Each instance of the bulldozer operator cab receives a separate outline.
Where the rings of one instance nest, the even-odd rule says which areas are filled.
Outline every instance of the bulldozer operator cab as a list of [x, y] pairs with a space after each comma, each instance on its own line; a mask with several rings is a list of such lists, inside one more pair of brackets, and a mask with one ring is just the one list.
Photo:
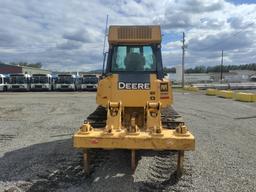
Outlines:
[[156, 46], [152, 45], [144, 45], [146, 46], [138, 45], [122, 45], [118, 46], [114, 46], [112, 50], [111, 63], [111, 72], [143, 72], [147, 71], [152, 72], [156, 72]]
[[151, 73], [157, 74], [157, 78], [162, 80], [163, 76], [163, 72], [161, 52], [161, 35], [160, 26], [110, 26], [108, 36], [109, 48], [106, 71], [106, 74], [110, 73], [114, 74], [135, 73], [138, 75], [138, 73], [150, 74]]

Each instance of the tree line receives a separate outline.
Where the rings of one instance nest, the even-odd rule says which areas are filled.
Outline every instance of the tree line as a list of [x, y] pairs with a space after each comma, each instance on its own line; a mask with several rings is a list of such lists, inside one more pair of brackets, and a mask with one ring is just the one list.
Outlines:
[[[217, 72], [221, 72], [222, 69], [222, 72], [229, 72], [231, 70], [251, 70], [256, 71], [256, 63], [251, 63], [251, 64], [233, 65], [225, 65], [221, 66], [221, 65], [210, 66], [206, 66], [200, 65], [201, 66], [196, 66], [193, 68], [189, 68], [184, 71], [187, 73], [204, 73]], [[164, 72], [165, 74], [170, 73], [176, 73], [176, 69], [173, 67], [174, 68], [170, 68], [164, 67]]]
[[205, 67], [207, 66], [197, 66], [193, 68], [190, 68], [186, 69], [186, 73], [201, 73], [218, 72], [229, 72], [231, 70], [252, 70], [256, 71], [256, 63], [250, 63], [252, 64], [235, 65], [226, 65], [220, 66], [222, 65], [211, 66]]

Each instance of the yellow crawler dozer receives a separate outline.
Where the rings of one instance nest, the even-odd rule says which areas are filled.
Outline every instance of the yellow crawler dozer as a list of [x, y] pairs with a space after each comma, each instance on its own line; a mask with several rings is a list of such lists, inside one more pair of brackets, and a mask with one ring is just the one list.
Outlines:
[[131, 150], [131, 166], [133, 170], [136, 168], [136, 161], [135, 154], [136, 150], [150, 149], [151, 150], [173, 150], [177, 151], [177, 173], [181, 174], [183, 169], [184, 151], [195, 149], [195, 139], [179, 116], [171, 107], [173, 101], [171, 81], [164, 79], [161, 52], [161, 33], [160, 26], [110, 26], [108, 36], [109, 48], [106, 69], [99, 83], [97, 92], [96, 101], [99, 106], [88, 118], [80, 128], [80, 130], [73, 135], [74, 147], [83, 149], [84, 167], [86, 173], [89, 173], [89, 150], [97, 148], [104, 149], [127, 149]]

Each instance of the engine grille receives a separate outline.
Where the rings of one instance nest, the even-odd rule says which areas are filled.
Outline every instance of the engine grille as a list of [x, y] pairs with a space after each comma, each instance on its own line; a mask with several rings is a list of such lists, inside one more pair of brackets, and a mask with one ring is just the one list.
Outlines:
[[118, 39], [151, 39], [152, 37], [152, 29], [149, 27], [121, 27], [119, 28], [118, 29]]

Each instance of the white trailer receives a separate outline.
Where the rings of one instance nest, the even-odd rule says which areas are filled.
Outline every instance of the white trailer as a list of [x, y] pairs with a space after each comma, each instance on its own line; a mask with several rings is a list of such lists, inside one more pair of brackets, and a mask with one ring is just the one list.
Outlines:
[[83, 77], [81, 79], [81, 89], [83, 90], [92, 91], [96, 91], [98, 86], [98, 81], [99, 81], [97, 76], [95, 75], [83, 75]]
[[51, 91], [53, 87], [53, 82], [52, 75], [48, 74], [33, 74], [31, 78], [31, 90], [34, 91]]
[[80, 85], [79, 84], [78, 77], [77, 79], [76, 75], [66, 74], [65, 75], [61, 74], [63, 75], [58, 75], [55, 81], [54, 88], [55, 90], [64, 91], [74, 91], [78, 90]]
[[8, 89], [8, 80], [7, 76], [6, 76], [2, 74], [0, 74], [0, 91], [6, 92]]
[[27, 74], [10, 74], [9, 77], [8, 91], [30, 91], [30, 82], [31, 76]]

